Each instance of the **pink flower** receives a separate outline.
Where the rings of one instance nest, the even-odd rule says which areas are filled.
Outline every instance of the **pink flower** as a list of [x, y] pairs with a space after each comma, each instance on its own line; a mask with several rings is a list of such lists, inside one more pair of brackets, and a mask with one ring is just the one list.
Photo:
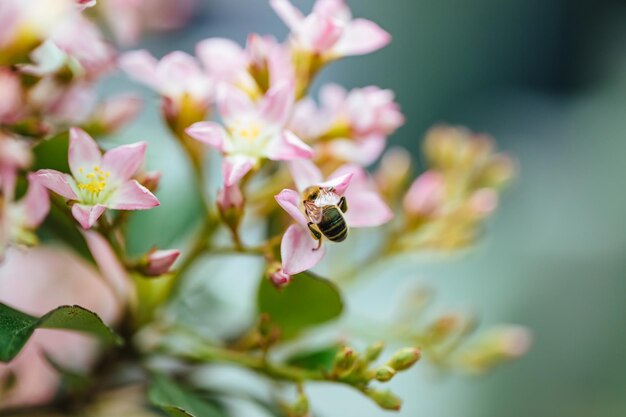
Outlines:
[[[29, 314], [39, 316], [61, 305], [72, 305], [77, 304], [97, 313], [105, 322], [112, 323], [118, 318], [122, 308], [100, 276], [91, 266], [70, 252], [59, 248], [39, 247], [28, 251], [9, 250], [4, 262], [0, 267], [0, 301]], [[69, 369], [84, 370], [94, 363], [98, 350], [97, 342], [91, 337], [75, 333], [55, 330], [38, 329], [18, 356], [10, 364], [0, 364], [0, 385], [11, 372], [17, 377], [16, 385], [2, 396], [0, 408], [43, 404], [53, 399], [60, 382], [60, 376], [46, 360], [44, 353], [51, 356], [56, 361]]]
[[209, 38], [198, 43], [196, 47], [196, 53], [210, 77], [218, 83], [224, 83], [231, 84], [246, 92], [249, 96], [255, 97], [280, 81], [293, 80], [294, 74], [288, 50], [277, 42], [272, 36], [262, 36], [253, 33], [249, 35], [245, 49], [235, 42], [225, 38]]
[[70, 142], [68, 160], [72, 175], [48, 169], [39, 170], [34, 174], [41, 184], [65, 198], [76, 203], [72, 205], [72, 214], [85, 230], [92, 227], [106, 208], [118, 210], [138, 210], [149, 209], [159, 205], [157, 198], [147, 189], [131, 178], [144, 160], [147, 143], [143, 142], [116, 147], [102, 155], [95, 141], [85, 132], [73, 127], [70, 131]]
[[363, 169], [355, 165], [344, 165], [330, 175], [328, 180], [324, 182], [320, 171], [311, 161], [290, 162], [290, 167], [298, 192], [290, 189], [285, 189], [275, 196], [278, 204], [298, 223], [289, 227], [283, 237], [281, 245], [282, 268], [285, 274], [293, 275], [313, 267], [323, 258], [325, 251], [324, 247], [313, 237], [309, 228], [309, 222], [316, 228], [315, 214], [304, 207], [304, 199], [303, 192], [312, 186], [320, 187], [320, 193], [312, 202], [318, 210], [327, 206], [340, 205], [344, 196], [348, 210], [342, 213], [348, 227], [372, 227], [381, 225], [392, 219], [393, 213], [375, 190], [375, 185]]
[[147, 257], [147, 264], [144, 270], [144, 273], [149, 276], [159, 276], [168, 273], [174, 263], [180, 255], [180, 250], [154, 250], [149, 253]]
[[34, 245], [38, 241], [37, 237], [33, 232], [43, 221], [49, 212], [50, 206], [49, 198], [47, 190], [35, 180], [33, 180], [31, 174], [31, 179], [27, 193], [22, 199], [16, 202], [4, 201], [4, 208], [0, 207], [0, 259], [2, 258], [7, 244], [11, 243], [21, 245]]
[[221, 151], [225, 156], [222, 168], [225, 186], [231, 186], [236, 183], [257, 165], [264, 158], [278, 161], [311, 158], [313, 154], [312, 149], [291, 132], [284, 127], [290, 115], [294, 99], [293, 83], [283, 82], [272, 87], [258, 103], [254, 103], [245, 93], [233, 87], [222, 86], [218, 99], [218, 106], [225, 128], [214, 122], [198, 122], [189, 127], [185, 132], [190, 136]]
[[320, 147], [326, 152], [339, 159], [364, 165], [369, 165], [377, 159], [385, 148], [387, 137], [404, 123], [404, 117], [395, 101], [393, 92], [374, 86], [355, 89], [348, 92], [341, 86], [334, 84], [327, 84], [320, 90], [320, 105], [319, 109], [311, 99], [302, 100], [296, 105], [293, 116], [289, 124], [292, 129], [306, 139], [313, 140], [323, 136], [329, 139]]
[[207, 111], [213, 98], [213, 82], [204, 72], [195, 58], [184, 52], [176, 51], [168, 54], [158, 61], [147, 50], [139, 50], [126, 53], [120, 57], [119, 66], [124, 71], [133, 79], [150, 87], [161, 95], [164, 100], [164, 111], [169, 120], [180, 116], [181, 111], [189, 111], [191, 107], [195, 112], [203, 114]]
[[270, 0], [271, 5], [275, 11], [290, 29], [295, 48], [300, 49], [321, 55], [325, 59], [329, 60], [351, 55], [358, 55], [370, 53], [387, 45], [391, 39], [390, 35], [376, 24], [366, 19], [353, 19], [350, 10], [343, 0], [316, 0], [312, 13], [305, 17], [289, 0]]
[[434, 214], [441, 209], [445, 198], [445, 180], [442, 174], [436, 171], [428, 171], [418, 176], [409, 189], [403, 201], [405, 211], [410, 215], [417, 216], [429, 216]]

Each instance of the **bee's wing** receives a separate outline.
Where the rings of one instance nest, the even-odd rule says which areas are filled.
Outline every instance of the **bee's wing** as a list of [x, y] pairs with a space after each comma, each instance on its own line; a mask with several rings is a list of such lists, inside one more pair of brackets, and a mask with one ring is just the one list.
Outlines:
[[304, 201], [304, 204], [305, 212], [309, 220], [314, 223], [317, 224], [321, 221], [322, 217], [322, 212], [321, 208], [317, 206], [314, 202], [308, 201]]

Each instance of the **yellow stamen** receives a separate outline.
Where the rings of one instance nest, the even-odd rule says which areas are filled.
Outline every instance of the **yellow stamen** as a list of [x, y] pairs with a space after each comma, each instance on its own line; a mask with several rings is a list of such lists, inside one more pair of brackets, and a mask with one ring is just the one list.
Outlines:
[[[78, 188], [92, 194], [98, 195], [106, 188], [107, 184], [107, 178], [110, 177], [110, 172], [106, 171], [102, 171], [99, 166], [95, 166], [93, 169], [94, 172], [87, 173], [85, 176], [88, 181], [82, 182], [78, 182]], [[83, 169], [79, 168], [79, 172], [83, 173]]]

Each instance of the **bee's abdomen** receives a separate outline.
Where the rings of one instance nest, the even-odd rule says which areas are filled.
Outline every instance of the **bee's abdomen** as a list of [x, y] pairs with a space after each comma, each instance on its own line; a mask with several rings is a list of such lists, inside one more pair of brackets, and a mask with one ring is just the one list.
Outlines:
[[348, 228], [344, 218], [340, 211], [335, 207], [330, 207], [323, 210], [322, 219], [318, 225], [319, 230], [323, 233], [325, 237], [334, 242], [340, 242], [346, 239], [348, 230]]

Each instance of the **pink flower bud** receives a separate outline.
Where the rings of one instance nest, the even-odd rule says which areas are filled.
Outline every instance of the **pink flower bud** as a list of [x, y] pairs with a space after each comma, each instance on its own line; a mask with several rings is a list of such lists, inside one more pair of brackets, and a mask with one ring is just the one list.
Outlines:
[[147, 275], [152, 276], [159, 276], [169, 272], [171, 267], [178, 258], [181, 252], [177, 250], [156, 250], [148, 254], [147, 260], [148, 262], [146, 267], [144, 271]]
[[271, 282], [276, 288], [280, 289], [286, 287], [290, 283], [292, 278], [291, 275], [285, 273], [282, 268], [279, 266], [269, 273], [269, 278]]
[[498, 194], [494, 190], [485, 188], [477, 191], [473, 193], [470, 199], [470, 205], [472, 212], [476, 215], [480, 217], [485, 217], [489, 215], [497, 208], [499, 199]]
[[427, 171], [418, 177], [411, 186], [404, 199], [404, 207], [406, 212], [411, 215], [418, 216], [430, 216], [440, 209], [444, 199], [445, 194], [445, 182], [443, 176], [439, 173], [435, 171]]
[[151, 192], [155, 192], [158, 188], [160, 183], [161, 177], [161, 171], [150, 171], [148, 172], [143, 172], [137, 176], [137, 181]]
[[217, 203], [221, 213], [223, 214], [231, 210], [242, 211], [244, 203], [244, 198], [237, 184], [230, 186], [226, 186], [218, 191]]

